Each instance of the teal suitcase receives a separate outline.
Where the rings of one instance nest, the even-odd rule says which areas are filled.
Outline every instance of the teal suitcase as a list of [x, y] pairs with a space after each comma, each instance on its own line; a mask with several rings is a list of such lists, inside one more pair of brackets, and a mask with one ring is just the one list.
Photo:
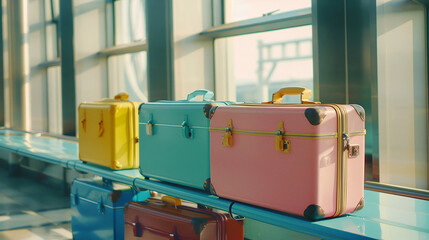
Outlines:
[[[187, 100], [173, 101], [168, 101], [164, 100], [142, 104], [139, 109], [140, 157], [140, 171], [143, 176], [177, 184], [209, 191], [210, 182], [206, 182], [210, 177], [210, 148], [209, 141], [210, 137], [209, 130], [210, 118], [216, 106], [223, 106], [231, 104], [233, 102], [221, 101], [212, 101], [214, 93], [206, 90], [197, 90], [188, 95]], [[203, 95], [203, 101], [196, 101], [196, 96]]]

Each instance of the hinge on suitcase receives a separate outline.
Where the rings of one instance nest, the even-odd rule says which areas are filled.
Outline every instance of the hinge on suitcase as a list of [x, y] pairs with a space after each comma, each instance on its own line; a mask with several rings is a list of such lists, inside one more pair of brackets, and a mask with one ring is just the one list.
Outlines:
[[283, 125], [284, 125], [283, 121], [279, 121], [278, 126], [278, 130], [274, 133], [276, 134], [275, 139], [275, 146], [276, 150], [281, 151], [279, 152], [289, 153], [291, 144], [289, 140], [283, 139], [284, 137], [285, 131]]
[[226, 129], [225, 127], [225, 132], [222, 141], [222, 145], [227, 147], [231, 147], [232, 145], [232, 119], [228, 119]]

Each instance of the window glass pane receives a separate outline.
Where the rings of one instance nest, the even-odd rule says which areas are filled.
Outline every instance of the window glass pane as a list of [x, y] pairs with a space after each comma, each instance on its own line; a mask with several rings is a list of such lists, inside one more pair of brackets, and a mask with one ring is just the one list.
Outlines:
[[[58, 39], [57, 32], [58, 28], [57, 27], [59, 23], [55, 20], [58, 20], [59, 14], [59, 0], [46, 0], [44, 1], [46, 28], [45, 27], [46, 49], [46, 61], [50, 61], [58, 59], [59, 55], [58, 50]], [[52, 14], [54, 14], [54, 19], [52, 18]], [[51, 6], [55, 6], [52, 9]], [[52, 3], [53, 5], [50, 4]]]
[[55, 66], [47, 68], [47, 79], [48, 85], [47, 83], [48, 93], [48, 131], [51, 133], [61, 135], [62, 133], [62, 105], [61, 82], [61, 66]]
[[[52, 21], [59, 18], [59, 0], [44, 0], [45, 5], [45, 20], [48, 21]], [[53, 14], [53, 19], [52, 17]]]
[[46, 53], [47, 61], [50, 61], [58, 59], [59, 55], [58, 57], [57, 38], [57, 25], [55, 24], [47, 24], [46, 27]]
[[139, 53], [123, 54], [125, 55], [113, 56], [108, 58], [109, 79], [109, 97], [114, 97], [117, 93], [126, 91], [125, 92], [129, 93], [131, 101], [147, 102], [148, 97], [147, 89], [146, 56], [146, 52], [137, 52]]
[[[227, 93], [227, 97], [231, 100], [250, 102], [270, 101], [272, 93], [284, 87], [293, 86], [302, 86], [313, 90], [313, 72], [312, 49], [312, 26], [305, 26], [295, 28], [239, 36], [228, 38], [218, 39], [215, 41], [216, 55], [216, 65], [217, 87], [216, 91], [235, 91]], [[227, 81], [222, 88], [222, 81]], [[220, 92], [220, 96], [225, 95]]]
[[274, 14], [296, 10], [302, 9], [311, 8], [311, 0], [272, 0], [268, 1], [254, 0], [224, 0], [224, 4], [225, 20], [226, 23], [231, 22], [243, 20], [252, 18], [261, 17], [265, 14], [273, 13]]
[[146, 39], [145, 19], [144, 10], [144, 0], [120, 0], [114, 2], [115, 14], [115, 41], [116, 45], [124, 44]]
[[377, 22], [378, 86], [379, 120], [379, 160], [380, 182], [424, 189], [428, 189], [428, 158], [427, 153], [428, 149], [427, 88], [426, 33], [425, 7], [413, 1], [402, 0], [377, 0]]

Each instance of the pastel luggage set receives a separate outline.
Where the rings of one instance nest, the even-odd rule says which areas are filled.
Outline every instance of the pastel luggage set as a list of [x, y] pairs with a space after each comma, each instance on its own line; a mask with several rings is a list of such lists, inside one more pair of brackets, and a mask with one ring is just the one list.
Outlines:
[[[259, 104], [236, 104], [226, 101], [213, 101], [213, 93], [206, 90], [198, 90], [188, 95], [187, 100], [175, 101], [159, 101], [141, 104], [137, 112], [137, 103], [128, 102], [126, 95], [119, 95], [113, 100], [104, 100], [95, 103], [81, 104], [79, 109], [80, 129], [80, 155], [82, 160], [116, 169], [133, 168], [138, 167], [143, 176], [206, 191], [223, 198], [293, 214], [312, 220], [339, 216], [361, 209], [364, 204], [363, 193], [364, 181], [365, 131], [365, 111], [358, 105], [322, 104], [308, 101], [312, 91], [305, 88], [296, 87], [282, 89], [275, 93], [271, 102]], [[301, 104], [282, 104], [282, 98], [287, 95], [301, 95]], [[196, 96], [202, 96], [202, 100], [196, 100]]]
[[[273, 101], [261, 104], [231, 104], [227, 102], [219, 102], [215, 104], [161, 101], [155, 103], [143, 104], [140, 110], [140, 133], [142, 138], [140, 155], [141, 163], [140, 167], [142, 175], [187, 186], [208, 190], [221, 197], [302, 216], [310, 220], [315, 220], [343, 215], [361, 209], [364, 204], [363, 193], [364, 171], [364, 139], [365, 131], [364, 122], [365, 114], [363, 108], [357, 105], [320, 104], [308, 101], [312, 91], [305, 88], [296, 87], [282, 89], [273, 95]], [[282, 104], [283, 95], [301, 95], [301, 104]], [[210, 131], [210, 141], [206, 141], [207, 125]], [[193, 118], [192, 111], [199, 112], [199, 118]], [[210, 157], [206, 157], [209, 146]], [[206, 123], [199, 125], [198, 120]]]
[[206, 209], [201, 209], [182, 205], [180, 200], [169, 197], [163, 197], [162, 200], [156, 199], [149, 199], [143, 202], [130, 202], [125, 208], [125, 239], [142, 239], [155, 240], [160, 239], [173, 240], [177, 239], [196, 240], [235, 240], [244, 239], [243, 222], [232, 219], [228, 214], [214, 212]]
[[84, 103], [80, 104], [78, 109], [79, 117], [79, 158], [83, 161], [100, 165], [116, 170], [122, 169], [139, 168], [139, 142], [138, 119], [138, 107], [140, 103], [127, 100], [129, 96], [127, 93], [120, 93], [113, 99], [104, 99], [99, 101]]

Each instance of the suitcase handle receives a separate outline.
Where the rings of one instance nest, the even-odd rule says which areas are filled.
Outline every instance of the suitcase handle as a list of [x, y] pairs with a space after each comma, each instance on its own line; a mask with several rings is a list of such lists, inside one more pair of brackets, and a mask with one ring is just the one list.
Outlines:
[[180, 206], [182, 204], [181, 199], [169, 196], [163, 196], [161, 199], [161, 201], [169, 205]]
[[187, 101], [196, 101], [196, 97], [202, 95], [203, 95], [203, 101], [212, 101], [214, 96], [214, 93], [212, 91], [201, 89], [203, 90], [197, 90], [187, 95]]
[[114, 99], [117, 100], [128, 100], [129, 98], [129, 94], [125, 92], [120, 92], [122, 93], [117, 93], [119, 94], [115, 95]]
[[275, 104], [281, 104], [284, 96], [287, 95], [301, 95], [301, 102], [302, 104], [307, 103], [316, 103], [314, 102], [309, 101], [309, 97], [311, 96], [311, 90], [307, 88], [303, 87], [286, 87], [279, 90], [272, 95], [272, 103]]

